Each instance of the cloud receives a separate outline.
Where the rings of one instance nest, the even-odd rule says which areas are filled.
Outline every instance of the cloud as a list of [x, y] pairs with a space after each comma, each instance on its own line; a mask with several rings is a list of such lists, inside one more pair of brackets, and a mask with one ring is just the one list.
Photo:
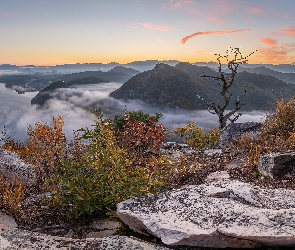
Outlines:
[[248, 8], [248, 12], [252, 13], [253, 14], [261, 14], [263, 12], [262, 9], [258, 8], [254, 8], [250, 7], [252, 8]]
[[269, 38], [261, 38], [260, 41], [265, 44], [270, 46], [274, 46], [277, 45], [277, 41], [273, 39]]
[[286, 28], [282, 30], [282, 34], [283, 33], [286, 35], [290, 36], [295, 37], [295, 26], [287, 26]]
[[150, 30], [165, 31], [169, 31], [173, 29], [171, 28], [166, 24], [158, 25], [154, 25], [150, 23], [144, 23], [136, 22], [132, 24], [132, 27], [136, 28], [141, 27], [143, 27]]
[[190, 39], [195, 38], [193, 37], [204, 36], [213, 35], [228, 34], [232, 33], [243, 32], [247, 30], [250, 30], [248, 29], [244, 29], [242, 30], [232, 30], [216, 31], [210, 31], [200, 32], [194, 33], [181, 39], [180, 43], [183, 44], [184, 44]]
[[282, 44], [278, 44], [274, 46], [266, 48], [262, 48], [258, 49], [258, 54], [260, 57], [265, 59], [268, 63], [278, 63], [282, 64], [283, 63], [290, 63], [294, 61], [294, 56], [293, 58], [290, 54], [294, 52], [295, 52], [295, 43], [284, 43]]
[[[96, 118], [93, 114], [89, 112], [92, 103], [97, 108], [101, 107], [105, 117], [113, 117], [118, 114], [122, 115], [127, 106], [128, 111], [141, 110], [152, 115], [160, 111], [164, 116], [159, 120], [171, 131], [180, 126], [184, 126], [190, 122], [195, 121], [199, 127], [202, 127], [206, 133], [215, 127], [218, 127], [218, 120], [216, 115], [212, 115], [206, 110], [199, 110], [195, 111], [168, 109], [170, 108], [161, 109], [152, 106], [138, 100], [123, 101], [114, 99], [108, 96], [110, 92], [120, 87], [120, 83], [106, 83], [93, 86], [86, 86], [79, 88], [60, 89], [55, 92], [52, 97], [42, 109], [34, 105], [30, 106], [30, 99], [7, 89], [0, 84], [0, 112], [0, 125], [2, 130], [4, 122], [8, 130], [8, 134], [14, 139], [22, 141], [26, 140], [26, 133], [28, 124], [34, 125], [35, 122], [48, 123], [49, 125], [52, 121], [52, 117], [57, 117], [58, 113], [64, 116], [65, 123], [63, 131], [70, 141], [74, 130], [87, 127], [90, 128]], [[239, 121], [249, 120], [260, 121], [263, 113], [259, 112], [248, 112], [241, 117]]]
[[192, 0], [177, 0], [179, 1], [175, 0], [171, 0], [169, 1], [173, 10], [174, 9], [180, 8], [184, 6], [190, 5], [192, 4]]

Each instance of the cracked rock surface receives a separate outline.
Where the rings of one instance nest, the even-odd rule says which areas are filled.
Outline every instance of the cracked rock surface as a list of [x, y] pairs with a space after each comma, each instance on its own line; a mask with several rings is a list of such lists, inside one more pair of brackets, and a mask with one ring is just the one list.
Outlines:
[[178, 189], [140, 198], [127, 200], [118, 204], [117, 213], [121, 220], [133, 230], [140, 233], [153, 235], [160, 238], [166, 245], [180, 245], [224, 248], [228, 247], [235, 248], [255, 248], [263, 246], [295, 246], [295, 190], [281, 189], [266, 189], [236, 180], [224, 179], [199, 185], [189, 185]]
[[47, 235], [34, 232], [25, 231], [25, 230], [14, 229], [5, 232], [0, 235], [0, 250], [18, 250], [20, 249], [25, 250], [25, 249], [29, 250], [52, 249], [62, 249], [66, 250], [73, 249], [81, 249], [85, 250], [89, 249], [106, 250], [149, 250], [168, 250], [169, 248], [158, 246], [152, 243], [145, 242], [135, 239], [129, 238], [125, 236], [114, 236], [102, 238], [90, 239], [69, 239], [61, 237]]

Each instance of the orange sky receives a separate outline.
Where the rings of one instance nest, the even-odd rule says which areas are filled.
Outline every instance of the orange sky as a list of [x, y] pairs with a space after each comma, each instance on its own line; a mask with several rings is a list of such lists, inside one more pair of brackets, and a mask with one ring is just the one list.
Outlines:
[[249, 58], [249, 63], [269, 63], [278, 64], [293, 63], [295, 59], [295, 17], [294, 13], [295, 1], [285, 0], [278, 1], [270, 0], [163, 0], [159, 1], [149, 0], [113, 0], [109, 1], [99, 0], [95, 1], [89, 0], [80, 1], [76, 0], [67, 1], [53, 0], [49, 1], [27, 0], [1, 0], [0, 21], [1, 44], [0, 49], [0, 64], [8, 64], [24, 65], [28, 64], [41, 65], [52, 65], [70, 63], [93, 63], [98, 62], [107, 63], [115, 61], [121, 63], [125, 63], [137, 60], [174, 60], [194, 62], [209, 61], [215, 61], [215, 54], [224, 54], [228, 47], [239, 47], [244, 56], [256, 50], [258, 51]]

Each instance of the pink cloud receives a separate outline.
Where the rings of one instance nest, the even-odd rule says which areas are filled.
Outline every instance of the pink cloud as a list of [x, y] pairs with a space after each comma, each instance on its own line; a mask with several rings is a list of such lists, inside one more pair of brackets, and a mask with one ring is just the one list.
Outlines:
[[184, 6], [190, 5], [192, 4], [192, 0], [169, 0], [170, 3], [172, 8], [175, 9], [180, 8]]
[[242, 30], [231, 30], [217, 31], [213, 31], [197, 32], [183, 38], [180, 42], [181, 44], [185, 44], [188, 40], [194, 38], [194, 37], [203, 36], [213, 35], [228, 34], [232, 33], [243, 32], [247, 30], [249, 30], [250, 29], [246, 29]]
[[283, 33], [289, 36], [295, 36], [295, 26], [287, 26], [286, 28], [282, 30]]
[[272, 63], [286, 63], [294, 61], [294, 55], [293, 58], [290, 54], [294, 52], [295, 52], [295, 44], [293, 43], [282, 43], [284, 44], [276, 45], [271, 47], [265, 48], [260, 48], [258, 51], [258, 55], [262, 58], [264, 58], [267, 62]]
[[165, 24], [159, 25], [154, 25], [150, 23], [144, 23], [136, 22], [131, 25], [135, 28], [141, 27], [140, 26], [145, 28], [148, 29], [152, 30], [165, 31], [169, 31], [173, 29], [169, 27], [169, 26]]
[[269, 38], [261, 38], [260, 41], [265, 44], [270, 46], [274, 46], [277, 45], [277, 41], [273, 39]]
[[263, 12], [260, 8], [248, 8], [248, 12], [252, 13], [253, 14], [259, 14]]

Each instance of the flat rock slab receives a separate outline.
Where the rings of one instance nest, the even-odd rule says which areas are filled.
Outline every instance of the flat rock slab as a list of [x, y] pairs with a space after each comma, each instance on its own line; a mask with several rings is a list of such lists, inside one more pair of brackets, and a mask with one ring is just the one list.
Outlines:
[[223, 178], [223, 180], [195, 186], [197, 185], [186, 186], [180, 189], [165, 192], [155, 195], [147, 196], [135, 199], [130, 199], [118, 204], [117, 211], [118, 217], [133, 230], [139, 233], [153, 235], [160, 238], [162, 242], [168, 245], [179, 245], [221, 248], [231, 247], [232, 248], [255, 248], [263, 246], [295, 246], [295, 190], [277, 189], [268, 190], [235, 180]]
[[16, 249], [29, 250], [52, 249], [53, 250], [60, 249], [67, 250], [71, 249], [92, 250], [94, 249], [99, 250], [163, 250], [168, 250], [169, 248], [164, 247], [134, 239], [129, 238], [124, 236], [116, 236], [108, 237], [100, 239], [71, 239], [60, 237], [47, 235], [23, 230], [16, 229], [14, 230], [6, 231], [0, 235], [0, 250], [12, 250]]

